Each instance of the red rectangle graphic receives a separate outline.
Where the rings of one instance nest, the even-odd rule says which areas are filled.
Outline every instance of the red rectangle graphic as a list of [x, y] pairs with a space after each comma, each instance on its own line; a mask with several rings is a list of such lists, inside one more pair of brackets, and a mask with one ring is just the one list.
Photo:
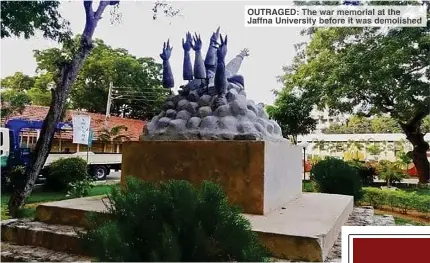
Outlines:
[[380, 237], [382, 238], [374, 237], [371, 238], [367, 237], [355, 237], [352, 239], [353, 257], [353, 263], [403, 263], [407, 262], [420, 263], [425, 263], [430, 262], [430, 258], [428, 252], [430, 249], [430, 238], [400, 237], [395, 238], [387, 237]]

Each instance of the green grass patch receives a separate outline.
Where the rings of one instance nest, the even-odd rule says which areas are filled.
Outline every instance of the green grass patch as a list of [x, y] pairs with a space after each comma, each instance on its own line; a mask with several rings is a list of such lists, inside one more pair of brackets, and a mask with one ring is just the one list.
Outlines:
[[26, 207], [22, 208], [18, 211], [17, 218], [35, 218], [36, 214], [36, 208], [34, 207]]
[[314, 186], [312, 182], [313, 181], [302, 181], [302, 191], [305, 192], [314, 192]]
[[416, 226], [426, 226], [426, 224], [412, 220], [399, 217], [395, 217], [394, 215], [395, 224], [398, 225], [403, 225], [410, 224]]
[[[49, 202], [54, 201], [58, 201], [62, 200], [69, 199], [69, 197], [66, 197], [66, 193], [64, 192], [51, 192], [43, 191], [43, 189], [37, 189], [36, 191], [35, 189], [29, 198], [28, 197], [27, 204], [36, 203]], [[90, 189], [89, 197], [90, 196], [106, 195], [110, 190], [112, 186], [110, 185], [97, 185]], [[6, 205], [9, 199], [10, 195], [11, 194], [2, 194], [1, 197], [1, 204], [6, 203]]]
[[[43, 189], [35, 189], [27, 201], [27, 204], [41, 203], [46, 202], [58, 201], [62, 200], [69, 199], [64, 192], [51, 192], [43, 191]], [[92, 187], [89, 193], [89, 196], [94, 196], [105, 195], [109, 193], [113, 185], [97, 185]], [[3, 194], [2, 192], [1, 199], [1, 220], [5, 220], [10, 218], [7, 212], [7, 204], [11, 194]], [[35, 207], [27, 207], [21, 209], [18, 213], [17, 218], [30, 218], [34, 217], [35, 213]]]

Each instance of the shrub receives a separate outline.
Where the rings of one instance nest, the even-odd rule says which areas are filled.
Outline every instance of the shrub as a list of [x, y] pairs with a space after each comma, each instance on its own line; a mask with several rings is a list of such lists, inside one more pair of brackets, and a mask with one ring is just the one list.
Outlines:
[[367, 188], [363, 188], [364, 192], [363, 197], [363, 202], [364, 202], [376, 208], [380, 208], [382, 205], [386, 204], [386, 197], [383, 192], [380, 189], [376, 188], [371, 187]]
[[93, 179], [89, 177], [88, 177], [84, 179], [83, 180], [70, 183], [69, 188], [69, 190], [67, 194], [68, 197], [77, 198], [88, 196], [93, 185], [92, 186]]
[[64, 191], [69, 189], [70, 185], [79, 181], [83, 181], [89, 177], [87, 167], [86, 161], [78, 157], [74, 157], [70, 158], [61, 158], [51, 163], [47, 169], [45, 169], [46, 178], [45, 185], [48, 189], [56, 191]]
[[85, 245], [92, 256], [101, 261], [137, 262], [158, 261], [192, 261], [264, 261], [268, 255], [267, 251], [260, 243], [256, 234], [251, 231], [250, 223], [242, 216], [239, 208], [229, 204], [225, 195], [220, 186], [210, 182], [204, 182], [199, 188], [195, 188], [189, 183], [185, 181], [171, 181], [159, 183], [144, 182], [133, 178], [127, 178], [126, 185], [126, 191], [121, 191], [120, 187], [115, 187], [109, 195], [110, 204], [107, 208], [112, 215], [111, 219], [107, 221], [97, 217], [90, 220], [91, 224], [90, 229], [83, 237]]
[[1, 220], [5, 220], [10, 219], [10, 216], [9, 216], [7, 203], [2, 203], [1, 206]]
[[399, 208], [402, 213], [407, 214], [408, 211], [414, 208], [415, 198], [416, 198], [416, 194], [413, 193], [409, 194], [403, 191], [395, 191], [392, 193], [394, 196], [394, 207]]
[[408, 192], [400, 190], [384, 190], [376, 188], [371, 187], [363, 188], [364, 193], [363, 202], [376, 207], [376, 208], [380, 207], [384, 205], [389, 207], [393, 210], [398, 208], [402, 213], [407, 214], [407, 212], [411, 210], [415, 210], [422, 213], [427, 217], [429, 216], [430, 208], [430, 195], [421, 195], [414, 192]]
[[343, 160], [332, 158], [327, 158], [321, 161], [314, 165], [311, 171], [312, 177], [318, 185], [318, 190], [325, 193], [338, 194], [349, 195], [354, 196], [354, 200], [359, 200], [362, 196], [362, 183], [358, 173], [357, 169], [351, 166]]
[[380, 179], [386, 181], [387, 185], [387, 186], [391, 186], [393, 183], [397, 183], [408, 177], [403, 171], [401, 168], [401, 164], [400, 164], [396, 162], [385, 161], [381, 161], [380, 164], [380, 168], [378, 176]]
[[429, 217], [430, 209], [430, 198], [429, 196], [425, 196], [417, 195], [417, 199], [415, 201], [413, 206], [417, 211], [422, 213], [426, 215], [424, 216], [427, 218]]
[[2, 174], [4, 181], [3, 179], [2, 186], [2, 191], [6, 192], [10, 192], [16, 187], [21, 184], [25, 183], [25, 176], [24, 178], [25, 170], [25, 166], [18, 165], [18, 166], [11, 167], [5, 174]]
[[358, 174], [361, 179], [363, 186], [371, 186], [374, 181], [376, 174], [376, 169], [370, 165], [368, 165], [358, 161], [349, 161], [348, 164], [357, 169]]

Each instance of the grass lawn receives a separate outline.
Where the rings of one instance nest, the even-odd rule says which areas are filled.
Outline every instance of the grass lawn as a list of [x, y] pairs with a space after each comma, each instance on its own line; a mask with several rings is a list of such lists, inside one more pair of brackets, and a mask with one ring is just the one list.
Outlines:
[[425, 226], [430, 225], [430, 224], [427, 224], [419, 222], [412, 220], [399, 217], [394, 216], [395, 224], [398, 225], [403, 225], [410, 224], [416, 226]]
[[[48, 202], [69, 199], [64, 192], [48, 192], [41, 189], [35, 189], [27, 201], [27, 205], [38, 203]], [[95, 185], [90, 191], [89, 196], [93, 196], [104, 195], [108, 194], [112, 186], [113, 185]], [[1, 194], [1, 220], [4, 220], [8, 218], [7, 214], [5, 213], [10, 195], [8, 194]], [[18, 217], [33, 217], [35, 212], [35, 207], [33, 206], [22, 208], [20, 212]]]
[[314, 191], [314, 187], [312, 182], [307, 180], [308, 181], [302, 181], [302, 191], [305, 192], [312, 192]]
[[381, 215], [392, 214], [394, 218], [395, 224], [396, 225], [400, 225], [400, 226], [408, 224], [416, 226], [429, 226], [430, 224], [430, 222], [425, 222], [429, 220], [427, 220], [420, 218], [414, 218], [413, 216], [409, 215], [400, 215], [397, 213], [390, 213], [390, 211], [388, 211], [384, 210], [383, 212], [379, 210], [375, 210], [375, 215]]

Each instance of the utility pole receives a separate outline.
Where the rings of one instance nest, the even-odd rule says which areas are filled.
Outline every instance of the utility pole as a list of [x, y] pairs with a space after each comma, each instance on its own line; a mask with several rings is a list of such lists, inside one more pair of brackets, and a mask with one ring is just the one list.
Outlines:
[[111, 82], [110, 81], [109, 86], [108, 95], [106, 111], [105, 122], [104, 124], [106, 129], [108, 127], [107, 123], [110, 116], [110, 110], [112, 101], [112, 97], [113, 83]]

